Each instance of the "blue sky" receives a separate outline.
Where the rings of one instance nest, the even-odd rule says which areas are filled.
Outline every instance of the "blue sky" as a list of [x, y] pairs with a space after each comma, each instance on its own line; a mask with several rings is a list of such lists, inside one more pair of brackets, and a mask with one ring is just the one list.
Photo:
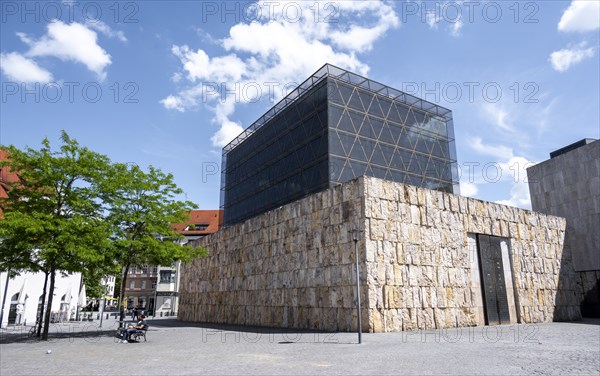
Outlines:
[[599, 138], [599, 52], [600, 1], [578, 1], [509, 2], [489, 1], [405, 1], [389, 2], [313, 1], [221, 2], [201, 1], [47, 2], [1, 1], [1, 79], [0, 144], [37, 147], [45, 136], [56, 142], [63, 128], [80, 143], [119, 162], [134, 162], [141, 166], [153, 165], [173, 174], [189, 200], [196, 202], [201, 209], [218, 209], [221, 147], [254, 121], [285, 94], [286, 88], [302, 81], [325, 63], [334, 64], [453, 109], [462, 194], [525, 208], [530, 207], [524, 168], [547, 158], [549, 152], [585, 137]]

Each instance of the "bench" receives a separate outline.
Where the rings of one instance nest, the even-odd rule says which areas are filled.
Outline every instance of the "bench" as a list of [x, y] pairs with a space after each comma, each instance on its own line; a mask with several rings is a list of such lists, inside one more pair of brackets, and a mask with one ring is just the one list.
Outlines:
[[[148, 331], [148, 326], [147, 326], [143, 329], [137, 329], [136, 332], [130, 334], [130, 340], [133, 340], [137, 342], [143, 337], [144, 341], [147, 341], [146, 334], [147, 329]], [[115, 341], [118, 342], [124, 340], [125, 336], [125, 331], [128, 329], [122, 328], [118, 328], [115, 334]]]
[[130, 340], [133, 340], [137, 342], [139, 341], [141, 337], [143, 337], [145, 342], [147, 341], [146, 337], [146, 333], [148, 329], [148, 326], [145, 326], [144, 329], [138, 329], [134, 334], [133, 332], [130, 336]]

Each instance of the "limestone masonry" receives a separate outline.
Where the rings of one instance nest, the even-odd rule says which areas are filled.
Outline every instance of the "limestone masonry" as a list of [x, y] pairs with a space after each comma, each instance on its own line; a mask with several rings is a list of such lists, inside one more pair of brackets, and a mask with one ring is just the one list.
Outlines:
[[502, 262], [497, 262], [497, 272], [501, 282], [495, 290], [503, 290], [510, 322], [530, 323], [580, 319], [579, 298], [574, 282], [571, 255], [564, 249], [565, 219], [469, 198], [368, 177], [361, 177], [352, 181], [312, 195], [219, 231], [192, 244], [209, 249], [209, 255], [182, 267], [180, 304], [178, 320], [334, 331], [356, 331], [353, 227], [360, 229], [359, 254], [363, 331], [378, 332], [482, 325], [492, 322], [492, 310], [483, 295], [489, 293], [482, 286], [481, 256], [478, 245], [488, 235], [505, 239], [502, 243]]

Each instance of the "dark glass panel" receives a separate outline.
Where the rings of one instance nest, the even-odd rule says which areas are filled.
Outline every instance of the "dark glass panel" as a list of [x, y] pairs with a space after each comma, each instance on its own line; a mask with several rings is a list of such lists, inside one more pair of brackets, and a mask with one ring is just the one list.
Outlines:
[[374, 145], [374, 149], [371, 160], [370, 159], [371, 164], [388, 167], [387, 166], [386, 160], [381, 149], [380, 145], [378, 143]]
[[413, 146], [410, 140], [411, 137], [404, 127], [403, 127], [399, 140], [397, 141], [397, 145], [408, 150], [413, 150]]
[[345, 154], [345, 156], [349, 156], [354, 144], [356, 137], [357, 136], [341, 133], [337, 136], [339, 137], [344, 148]]
[[375, 138], [379, 139], [381, 133], [383, 128], [384, 128], [384, 122], [380, 119], [369, 116], [369, 120], [374, 134], [375, 134]]
[[374, 139], [376, 138], [376, 135], [371, 125], [370, 118], [366, 117], [363, 122], [361, 128], [359, 132], [360, 135], [367, 138]]
[[370, 156], [371, 155], [367, 156], [367, 154], [363, 148], [361, 140], [361, 138], [356, 138], [354, 142], [354, 144], [349, 156], [353, 159], [361, 161], [367, 162]]
[[352, 89], [349, 85], [340, 83], [338, 81], [338, 90], [344, 104], [348, 104], [349, 101], [352, 94]]
[[369, 109], [368, 113], [371, 115], [383, 118], [384, 116], [383, 112], [379, 104], [379, 102], [378, 97], [374, 97], [376, 98], [372, 101], [371, 107]]
[[391, 127], [387, 122], [383, 124], [381, 132], [379, 136], [379, 140], [386, 143], [394, 145], [395, 144], [395, 140], [393, 135], [392, 134], [392, 125]]
[[341, 118], [337, 126], [337, 128], [348, 132], [354, 133], [355, 131], [348, 112], [344, 110], [341, 116]]
[[367, 168], [367, 164], [356, 161], [350, 161], [350, 163], [356, 177], [357, 177], [365, 175], [366, 170]]
[[388, 145], [382, 144], [380, 143], [379, 145], [386, 162], [386, 165], [389, 166], [392, 160], [392, 158], [395, 152], [395, 147]]
[[386, 168], [377, 166], [371, 165], [371, 167], [373, 174], [372, 176], [377, 178], [384, 179], [385, 179], [387, 171], [387, 169]]
[[353, 171], [348, 161], [346, 161], [342, 170], [338, 181], [342, 183], [345, 182], [349, 181], [355, 178]]
[[354, 90], [350, 98], [348, 105], [349, 108], [352, 108], [360, 111], [364, 111], [362, 103], [359, 96], [358, 90], [354, 89]]
[[407, 122], [406, 121], [408, 114], [408, 108], [405, 106], [401, 104], [396, 102], [390, 113], [392, 113], [393, 110], [394, 112], [394, 108], [395, 108], [397, 116], [399, 119], [399, 123], [403, 125]]
[[370, 93], [366, 92], [362, 90], [358, 90], [358, 93], [360, 98], [363, 105], [361, 111], [368, 112], [372, 102], [374, 98], [374, 95]]
[[403, 183], [404, 181], [404, 173], [391, 169], [389, 172], [390, 175], [390, 179], [396, 182]]
[[381, 97], [379, 97], [379, 103], [381, 108], [383, 112], [383, 117], [387, 119], [388, 116], [392, 107], [392, 102], [389, 100], [385, 98]]
[[344, 104], [339, 92], [338, 89], [336, 82], [332, 80], [327, 80], [329, 81], [327, 87], [327, 95], [329, 100], [336, 103]]
[[359, 138], [366, 156], [367, 156], [367, 160], [366, 161], [370, 162], [374, 151], [376, 142], [374, 140], [363, 138]]
[[356, 133], [360, 128], [364, 120], [365, 116], [364, 114], [351, 110], [349, 110], [350, 118], [354, 127], [354, 128], [353, 132]]

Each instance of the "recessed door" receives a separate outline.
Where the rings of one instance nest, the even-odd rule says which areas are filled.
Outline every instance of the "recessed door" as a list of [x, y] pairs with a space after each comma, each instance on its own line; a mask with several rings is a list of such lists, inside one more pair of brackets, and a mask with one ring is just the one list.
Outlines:
[[500, 237], [477, 234], [477, 236], [481, 276], [486, 324], [491, 325], [496, 325], [510, 323], [510, 317], [502, 257], [501, 243], [508, 240]]

